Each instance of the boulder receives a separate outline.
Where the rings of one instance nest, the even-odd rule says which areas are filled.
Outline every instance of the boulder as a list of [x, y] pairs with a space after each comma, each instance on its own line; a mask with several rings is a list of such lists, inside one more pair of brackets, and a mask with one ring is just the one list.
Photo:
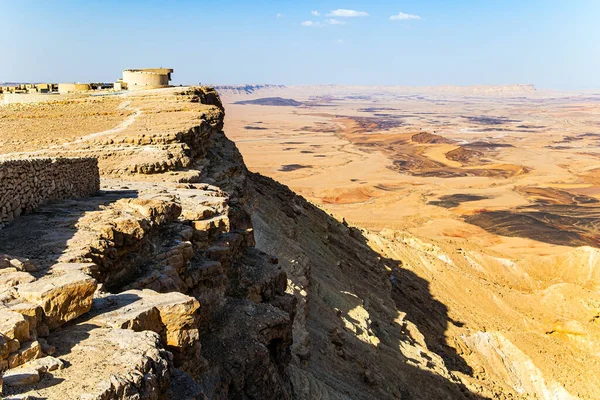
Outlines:
[[26, 272], [34, 272], [38, 270], [33, 263], [29, 259], [23, 258], [18, 258], [4, 254], [0, 254], [0, 270], [9, 268], [13, 268], [17, 271]]
[[15, 370], [22, 369], [34, 369], [40, 373], [45, 373], [54, 371], [60, 369], [64, 369], [65, 365], [63, 361], [55, 357], [49, 356], [44, 357], [40, 358], [30, 361], [19, 367]]
[[20, 284], [33, 282], [35, 279], [32, 275], [27, 272], [19, 271], [13, 268], [8, 268], [4, 269], [0, 269], [0, 285], [12, 286], [16, 286]]
[[21, 314], [10, 310], [6, 308], [0, 308], [0, 335], [6, 339], [15, 339], [21, 342], [24, 342], [30, 339], [29, 325], [25, 317]]
[[[97, 301], [104, 304], [105, 307], [110, 307], [111, 311], [96, 316], [89, 322], [121, 329], [131, 329], [135, 331], [149, 330], [160, 334], [167, 345], [171, 347], [181, 348], [192, 345], [198, 341], [198, 319], [197, 312], [200, 307], [199, 302], [192, 297], [177, 292], [163, 293], [158, 293], [151, 290], [131, 290], [109, 296]], [[98, 304], [101, 311], [104, 305]]]
[[20, 259], [14, 258], [9, 261], [11, 266], [15, 268], [19, 271], [30, 272], [35, 272], [38, 270], [35, 266], [30, 260], [26, 259]]
[[29, 361], [34, 360], [38, 358], [42, 355], [41, 344], [36, 340], [22, 343], [20, 348], [16, 351], [10, 354], [8, 358], [8, 364], [9, 368], [14, 368], [19, 366]]
[[6, 372], [3, 377], [4, 385], [9, 387], [24, 386], [33, 384], [39, 382], [40, 378], [40, 374], [36, 369], [32, 368], [16, 368], [18, 369], [13, 369]]
[[70, 271], [62, 275], [54, 275], [30, 283], [19, 285], [17, 289], [20, 296], [35, 304], [41, 306], [44, 314], [44, 322], [50, 329], [54, 329], [71, 320], [89, 311], [91, 307], [93, 294], [97, 286], [96, 280], [81, 272], [77, 271]]
[[3, 377], [5, 385], [11, 387], [30, 385], [39, 382], [41, 374], [64, 368], [64, 362], [58, 358], [52, 357], [42, 357], [44, 358], [35, 359], [15, 368], [8, 370]]

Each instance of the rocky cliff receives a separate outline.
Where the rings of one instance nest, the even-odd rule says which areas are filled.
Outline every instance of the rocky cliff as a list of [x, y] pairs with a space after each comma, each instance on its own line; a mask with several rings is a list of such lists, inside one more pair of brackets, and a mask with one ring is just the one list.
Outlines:
[[409, 399], [480, 398], [484, 390], [459, 377], [473, 373], [453, 348], [447, 347], [443, 338], [446, 326], [453, 323], [443, 305], [427, 295], [427, 282], [370, 248], [368, 233], [341, 223], [276, 181], [248, 171], [235, 145], [223, 134], [223, 109], [216, 91], [204, 88], [153, 91], [131, 95], [123, 104], [134, 112], [129, 122], [121, 127], [37, 152], [34, 156], [97, 157], [102, 177], [102, 190], [98, 196], [54, 202], [16, 220], [0, 230], [0, 335], [0, 367], [3, 371], [3, 395], [7, 398], [91, 399], [227, 399]]

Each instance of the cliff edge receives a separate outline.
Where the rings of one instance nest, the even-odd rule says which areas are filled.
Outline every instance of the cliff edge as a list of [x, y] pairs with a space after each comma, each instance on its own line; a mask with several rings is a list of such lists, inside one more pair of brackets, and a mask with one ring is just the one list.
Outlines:
[[209, 88], [173, 88], [126, 95], [119, 106], [130, 111], [116, 128], [4, 156], [12, 159], [97, 158], [102, 190], [95, 194], [51, 201], [19, 216], [0, 230], [0, 367], [3, 372], [3, 398], [96, 399], [128, 398], [135, 399], [388, 399], [481, 398], [486, 390], [460, 378], [473, 373], [455, 350], [445, 345], [444, 330], [451, 322], [443, 305], [427, 295], [427, 282], [370, 248], [368, 233], [341, 223], [276, 181], [248, 171], [239, 152], [223, 131], [224, 110], [216, 91]]

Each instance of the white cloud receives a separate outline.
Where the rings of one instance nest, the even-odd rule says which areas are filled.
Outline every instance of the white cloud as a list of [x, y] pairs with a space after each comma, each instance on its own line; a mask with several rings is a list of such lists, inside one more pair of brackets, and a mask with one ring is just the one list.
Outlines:
[[277, 13], [276, 16], [276, 18], [280, 18], [284, 17], [284, 14], [280, 13]]
[[311, 14], [314, 16], [320, 16], [320, 12], [315, 10], [314, 10], [310, 12], [312, 13]]
[[412, 14], [408, 14], [401, 12], [400, 11], [397, 15], [393, 15], [388, 19], [393, 20], [418, 20], [422, 19], [420, 16]]
[[345, 9], [335, 9], [337, 10], [333, 10], [328, 14], [327, 15], [331, 17], [366, 17], [370, 15], [366, 12], [353, 10]]
[[344, 42], [344, 40], [342, 39], [338, 39], [336, 42], [339, 44], [343, 44]]
[[323, 26], [323, 24], [319, 22], [315, 22], [308, 20], [300, 23], [301, 26], [308, 27], [319, 27]]
[[343, 25], [347, 23], [345, 21], [337, 20], [332, 18], [332, 19], [325, 20], [327, 21], [325, 22], [331, 25]]

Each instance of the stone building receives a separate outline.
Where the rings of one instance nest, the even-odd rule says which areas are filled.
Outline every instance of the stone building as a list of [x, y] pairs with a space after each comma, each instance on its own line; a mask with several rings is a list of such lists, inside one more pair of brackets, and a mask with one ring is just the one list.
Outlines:
[[57, 92], [58, 88], [57, 84], [51, 83], [38, 83], [34, 84], [26, 83], [22, 83], [9, 86], [0, 86], [0, 93], [8, 94], [23, 93], [48, 93]]
[[157, 68], [153, 69], [128, 69], [123, 71], [123, 78], [121, 84], [122, 87], [131, 90], [146, 89], [168, 87], [171, 79], [171, 74], [173, 73], [173, 69], [163, 68]]
[[91, 90], [91, 85], [87, 83], [59, 83], [58, 86], [58, 92], [61, 94], [81, 92], [83, 92]]

